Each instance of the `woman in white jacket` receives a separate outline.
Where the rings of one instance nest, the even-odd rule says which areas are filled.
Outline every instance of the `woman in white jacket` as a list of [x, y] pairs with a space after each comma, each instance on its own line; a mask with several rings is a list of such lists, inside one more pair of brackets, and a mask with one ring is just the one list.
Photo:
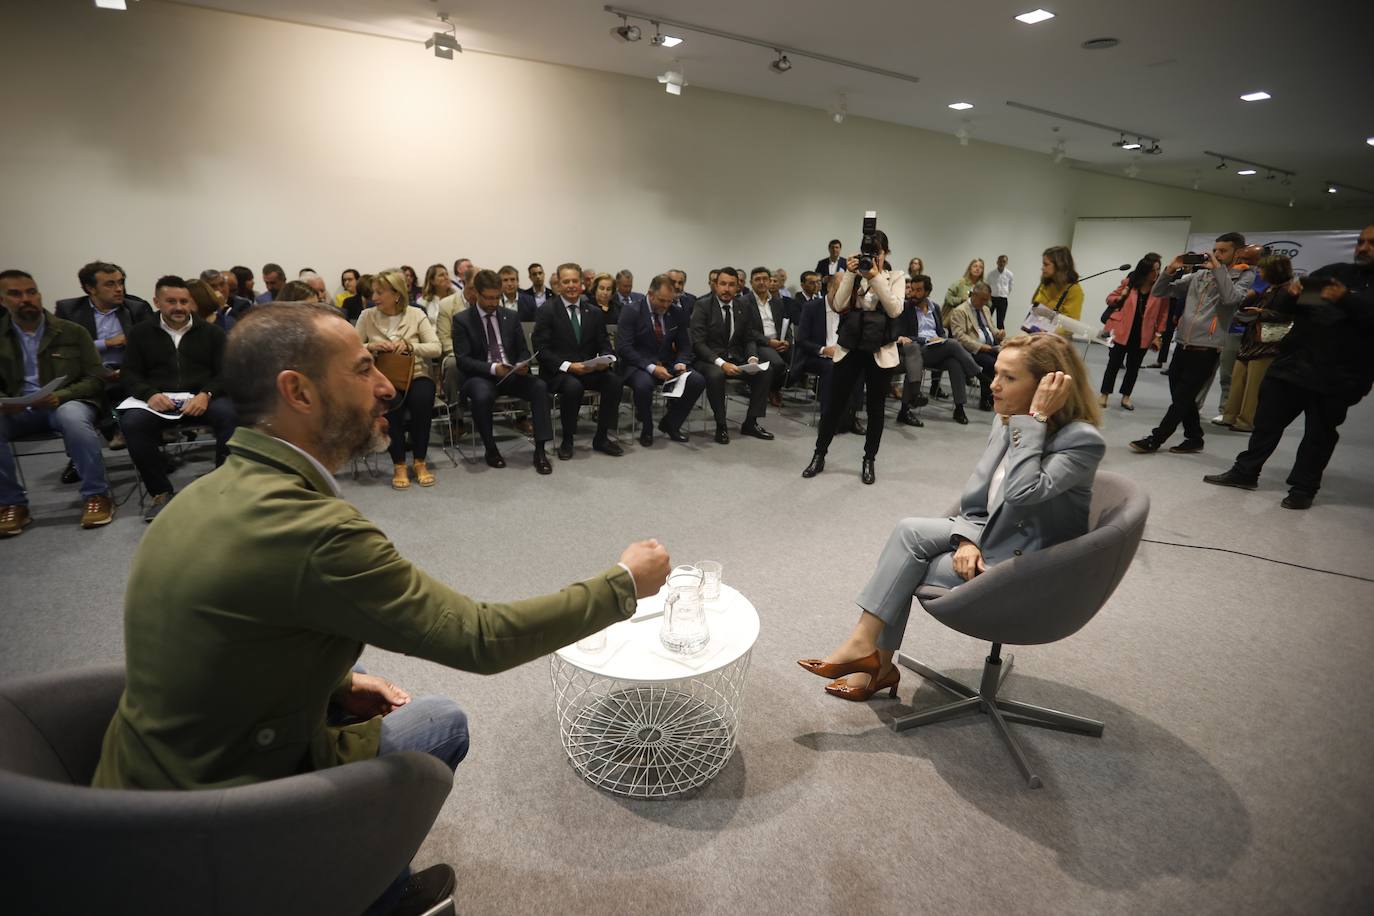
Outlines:
[[831, 276], [826, 305], [841, 316], [832, 358], [834, 365], [828, 403], [823, 406], [813, 458], [801, 475], [808, 479], [823, 471], [827, 451], [855, 385], [862, 379], [866, 385], [867, 425], [861, 479], [866, 484], [875, 483], [875, 460], [882, 436], [885, 416], [885, 401], [893, 372], [899, 361], [895, 321], [903, 313], [905, 274], [892, 270], [886, 260], [890, 248], [886, 234], [880, 230], [874, 234], [880, 252], [870, 259], [870, 268], [861, 271], [860, 256], [848, 257], [846, 270]]

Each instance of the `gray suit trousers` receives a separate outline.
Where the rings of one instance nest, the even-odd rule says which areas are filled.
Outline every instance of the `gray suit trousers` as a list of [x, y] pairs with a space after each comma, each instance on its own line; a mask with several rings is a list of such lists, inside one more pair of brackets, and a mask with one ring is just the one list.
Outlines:
[[922, 585], [951, 588], [964, 582], [953, 569], [953, 554], [950, 541], [955, 522], [949, 518], [913, 518], [902, 519], [894, 528], [880, 556], [877, 567], [856, 600], [858, 606], [884, 621], [885, 627], [877, 642], [878, 649], [894, 652], [900, 648], [916, 589]]

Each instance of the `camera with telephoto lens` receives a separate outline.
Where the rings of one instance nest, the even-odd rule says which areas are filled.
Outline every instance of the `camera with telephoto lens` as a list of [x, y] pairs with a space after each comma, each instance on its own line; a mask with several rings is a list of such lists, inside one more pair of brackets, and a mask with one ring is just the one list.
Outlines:
[[859, 262], [859, 272], [866, 272], [872, 269], [876, 258], [881, 257], [881, 251], [876, 239], [877, 225], [876, 211], [866, 211], [863, 221], [862, 226]]

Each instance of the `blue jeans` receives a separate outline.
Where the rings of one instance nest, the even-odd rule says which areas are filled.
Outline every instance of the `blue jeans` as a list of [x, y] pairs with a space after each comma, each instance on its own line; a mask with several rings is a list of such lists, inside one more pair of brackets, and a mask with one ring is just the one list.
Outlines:
[[39, 433], [59, 432], [81, 479], [81, 495], [86, 498], [106, 494], [109, 489], [102, 457], [103, 442], [97, 429], [98, 412], [91, 404], [71, 399], [54, 410], [27, 410], [21, 413], [0, 416], [0, 506], [28, 506], [27, 496], [19, 484], [16, 466], [10, 444], [12, 440]]
[[[466, 714], [450, 698], [439, 696], [414, 697], [410, 702], [386, 715], [382, 721], [379, 749], [379, 755], [404, 751], [421, 751], [435, 756], [454, 770], [470, 749]], [[387, 913], [399, 899], [410, 874], [408, 866], [386, 891], [369, 907], [364, 916]], [[356, 673], [367, 673], [360, 665], [353, 668]]]

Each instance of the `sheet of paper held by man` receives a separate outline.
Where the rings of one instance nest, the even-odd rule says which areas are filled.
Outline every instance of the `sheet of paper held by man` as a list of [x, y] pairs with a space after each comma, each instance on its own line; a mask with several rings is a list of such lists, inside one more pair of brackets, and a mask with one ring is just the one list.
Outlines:
[[53, 394], [65, 384], [68, 377], [64, 375], [55, 378], [31, 394], [17, 397], [0, 398], [0, 406], [13, 407], [29, 407]]
[[149, 406], [147, 402], [133, 397], [128, 397], [117, 406], [116, 410], [137, 409], [145, 410], [165, 419], [174, 420], [183, 419], [180, 411], [186, 403], [195, 396], [189, 392], [165, 392], [164, 394], [173, 404], [177, 412], [164, 412], [158, 411]]

